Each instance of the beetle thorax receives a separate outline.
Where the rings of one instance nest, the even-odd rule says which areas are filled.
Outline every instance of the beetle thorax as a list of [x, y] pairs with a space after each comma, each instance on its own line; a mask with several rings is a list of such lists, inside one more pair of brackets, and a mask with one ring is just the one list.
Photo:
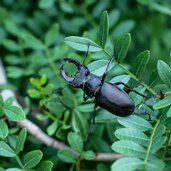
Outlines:
[[69, 82], [69, 85], [76, 88], [82, 88], [85, 83], [89, 78], [90, 76], [90, 72], [88, 68], [84, 65], [82, 65], [74, 77], [74, 80], [71, 82]]
[[99, 87], [101, 83], [101, 80], [98, 76], [91, 74], [90, 75], [84, 84], [82, 88], [85, 93], [90, 97], [95, 96], [95, 94]]

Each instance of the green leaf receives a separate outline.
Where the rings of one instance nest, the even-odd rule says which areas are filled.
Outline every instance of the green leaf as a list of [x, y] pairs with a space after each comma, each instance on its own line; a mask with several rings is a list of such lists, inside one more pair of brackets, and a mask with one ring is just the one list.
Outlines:
[[94, 104], [82, 104], [84, 105], [79, 105], [78, 108], [79, 111], [82, 112], [92, 112], [93, 110]]
[[162, 148], [166, 140], [166, 138], [164, 137], [160, 137], [160, 139], [153, 140], [152, 145], [150, 152], [150, 154], [153, 154], [157, 152], [158, 150]]
[[35, 151], [31, 151], [27, 153], [24, 157], [23, 164], [24, 162], [24, 167], [25, 169], [29, 169], [33, 168], [39, 163], [43, 156], [43, 153], [39, 150], [33, 150]]
[[31, 34], [27, 33], [26, 33], [22, 35], [22, 37], [24, 41], [24, 46], [25, 48], [40, 49], [44, 49], [44, 45], [41, 41]]
[[30, 80], [31, 84], [35, 86], [36, 88], [40, 87], [40, 80], [35, 78], [30, 78]]
[[0, 141], [0, 156], [7, 157], [14, 157], [17, 155], [15, 153], [9, 145], [2, 141]]
[[[91, 139], [89, 140], [90, 142], [96, 150], [96, 151], [107, 152], [105, 153], [109, 152], [107, 153], [111, 152], [111, 148], [109, 142], [108, 144], [107, 140], [103, 139], [98, 135], [91, 136]], [[90, 128], [89, 127], [90, 130], [93, 129], [92, 126], [92, 124]]]
[[78, 133], [71, 132], [69, 133], [67, 138], [70, 145], [73, 149], [81, 153], [83, 149], [83, 141], [82, 137], [77, 134]]
[[58, 34], [59, 30], [59, 26], [56, 22], [56, 24], [53, 24], [48, 31], [45, 36], [45, 42], [47, 46], [49, 46], [55, 43], [55, 41], [57, 41]]
[[100, 51], [103, 49], [100, 46], [91, 40], [87, 38], [75, 36], [68, 36], [70, 37], [66, 37], [65, 40], [66, 44], [75, 49], [81, 51], [87, 51], [89, 45], [89, 52], [93, 52]]
[[150, 75], [149, 81], [149, 85], [152, 86], [156, 85], [159, 81], [160, 79], [158, 73], [156, 68], [155, 71], [154, 69]]
[[119, 140], [121, 141], [116, 141], [116, 142], [111, 145], [113, 146], [111, 146], [113, 150], [117, 152], [125, 155], [134, 156], [141, 156], [145, 155], [146, 152], [145, 148], [138, 144], [132, 141], [128, 140]]
[[43, 92], [44, 94], [48, 94], [48, 96], [50, 91], [51, 93], [54, 89], [54, 85], [50, 83], [48, 84], [47, 85], [43, 87]]
[[76, 163], [76, 159], [77, 159], [76, 155], [74, 154], [73, 153], [70, 149], [64, 148], [66, 149], [60, 149], [58, 152], [58, 157], [63, 161], [67, 163]]
[[2, 96], [0, 94], [0, 107], [2, 107], [4, 102]]
[[4, 107], [11, 106], [12, 105], [14, 101], [14, 97], [9, 97], [4, 103]]
[[153, 136], [153, 140], [154, 142], [158, 140], [156, 139], [160, 139], [163, 135], [164, 134], [166, 129], [164, 125], [162, 125], [158, 126], [155, 130], [155, 132]]
[[140, 131], [144, 131], [151, 130], [153, 128], [151, 124], [146, 120], [140, 117], [133, 115], [131, 115], [127, 117], [118, 118], [118, 122], [122, 125], [128, 128], [131, 128], [136, 129]]
[[[6, 169], [5, 171], [23, 171], [23, 169], [15, 168], [8, 168], [10, 169]], [[0, 171], [1, 171], [1, 170], [0, 169]], [[4, 171], [5, 170], [3, 170], [3, 171]]]
[[47, 83], [47, 79], [46, 75], [43, 75], [40, 79], [40, 85], [43, 85]]
[[25, 119], [25, 115], [24, 111], [20, 108], [16, 106], [9, 106], [5, 108], [3, 108], [3, 110], [5, 114], [9, 119], [9, 120], [14, 121], [20, 121], [24, 119]]
[[129, 33], [124, 33], [126, 34], [123, 34], [120, 38], [116, 40], [115, 45], [115, 51], [116, 59], [119, 63], [123, 61], [123, 60], [126, 56], [128, 49], [130, 45], [131, 39], [131, 37]]
[[[75, 9], [74, 10], [74, 6], [70, 3], [67, 3], [67, 1], [61, 1], [60, 5], [60, 9], [65, 13], [73, 13]], [[72, 20], [71, 24], [73, 25], [74, 23], [74, 27], [79, 26], [79, 23], [81, 26], [81, 22], [76, 22], [75, 24], [75, 20], [78, 18], [74, 17], [75, 19]]]
[[159, 60], [157, 64], [157, 69], [159, 76], [164, 83], [170, 88], [171, 88], [171, 69], [164, 61], [160, 60]]
[[55, 120], [52, 124], [47, 127], [47, 129], [48, 135], [52, 136], [56, 131], [58, 126], [57, 120], [56, 122]]
[[111, 28], [115, 25], [119, 18], [121, 14], [119, 10], [120, 9], [114, 8], [116, 9], [110, 10], [109, 15], [109, 25], [110, 23], [109, 27]]
[[109, 171], [109, 170], [108, 166], [104, 163], [99, 163], [97, 166], [97, 171]]
[[15, 150], [16, 154], [17, 154], [23, 150], [24, 144], [26, 139], [27, 133], [27, 132], [26, 128], [23, 128], [20, 132], [17, 138], [16, 146]]
[[95, 122], [98, 123], [113, 123], [117, 122], [117, 118], [119, 117], [111, 113], [106, 110], [101, 110], [101, 112], [100, 110], [98, 114], [95, 118]]
[[39, 8], [43, 9], [47, 9], [53, 6], [55, 2], [55, 0], [47, 0], [49, 1], [45, 0], [39, 0], [38, 7], [39, 5]]
[[156, 159], [151, 158], [153, 159], [149, 160], [146, 164], [145, 162], [145, 170], [148, 171], [153, 171], [151, 170], [159, 171], [163, 171], [165, 166], [165, 163], [161, 160], [156, 158]]
[[[88, 67], [91, 73], [97, 75], [98, 76], [102, 76], [106, 69], [107, 65], [109, 61], [107, 60], [99, 60], [95, 61], [89, 64]], [[110, 71], [114, 66], [114, 64], [112, 63], [109, 68], [108, 71]]]
[[113, 29], [112, 35], [114, 38], [118, 38], [116, 37], [120, 36], [125, 33], [131, 32], [133, 28], [134, 28], [136, 23], [134, 22], [136, 21], [129, 19], [131, 20], [126, 20], [122, 21], [118, 24], [116, 25], [115, 29]]
[[61, 92], [63, 92], [63, 95], [61, 99], [60, 99], [62, 104], [66, 104], [64, 105], [70, 108], [74, 108], [75, 107], [74, 96], [70, 90], [69, 89], [65, 89]]
[[89, 150], [90, 151], [85, 151], [81, 153], [81, 155], [84, 159], [89, 160], [91, 160], [95, 158], [96, 156], [96, 155], [93, 151]]
[[15, 79], [18, 78], [22, 77], [25, 73], [23, 72], [25, 72], [23, 68], [15, 66], [8, 66], [7, 69], [7, 73], [8, 77]]
[[11, 34], [15, 36], [16, 36], [20, 37], [21, 35], [21, 30], [16, 23], [11, 20], [7, 19], [5, 21], [5, 29]]
[[31, 98], [39, 99], [41, 96], [41, 92], [35, 89], [30, 89], [29, 88], [28, 93]]
[[11, 51], [15, 52], [20, 50], [20, 48], [18, 44], [14, 41], [10, 39], [5, 39], [2, 41], [2, 45], [7, 49], [10, 51]]
[[1, 120], [0, 121], [0, 138], [4, 139], [5, 138], [6, 138], [9, 132], [8, 126], [7, 125], [5, 121]]
[[106, 42], [108, 37], [109, 29], [109, 20], [107, 11], [104, 11], [101, 16], [100, 20], [99, 35], [99, 43], [100, 45], [104, 50]]
[[150, 51], [147, 50], [143, 52], [139, 54], [138, 54], [133, 64], [133, 74], [134, 72], [136, 76], [139, 77], [143, 72], [144, 71], [147, 64], [149, 60], [150, 55]]
[[61, 100], [57, 97], [50, 97], [47, 101], [45, 105], [49, 110], [57, 115], [57, 116], [65, 110], [65, 108], [63, 104], [58, 100]]
[[140, 131], [136, 129], [126, 128], [119, 128], [121, 129], [117, 129], [115, 132], [115, 136], [121, 140], [129, 140], [135, 142], [144, 146], [147, 145], [148, 141], [149, 143], [149, 137], [147, 135]]
[[150, 2], [150, 7], [161, 13], [171, 16], [171, 7], [166, 4], [167, 5], [162, 5], [159, 3], [152, 2], [151, 4]]
[[6, 55], [4, 60], [6, 60], [4, 61], [11, 65], [19, 65], [23, 62], [22, 61], [19, 56], [20, 55], [14, 54], [10, 54]]
[[170, 106], [166, 114], [168, 116], [166, 117], [171, 117], [171, 108]]
[[154, 131], [153, 139], [151, 141], [152, 144], [151, 147], [152, 145], [150, 153], [152, 154], [159, 150], [163, 145], [166, 140], [166, 138], [162, 135], [164, 134], [166, 129], [164, 125], [161, 125], [157, 127]]
[[[129, 93], [129, 95], [134, 102], [134, 105], [137, 106], [141, 104], [142, 102], [143, 97], [132, 91], [132, 92]], [[144, 93], [146, 89], [145, 87], [139, 86], [140, 87], [136, 87], [133, 89], [141, 94], [145, 94]]]
[[41, 121], [44, 121], [48, 120], [48, 116], [47, 115], [43, 115], [41, 112], [39, 115], [39, 113], [35, 116], [36, 118], [37, 119]]
[[74, 110], [73, 121], [73, 123], [72, 121], [74, 131], [78, 133], [84, 138], [87, 136], [88, 126], [87, 120], [85, 116], [86, 115], [84, 115], [78, 111], [76, 110]]
[[[1, 91], [5, 89], [9, 89], [10, 90], [15, 91], [16, 89], [15, 85], [8, 82], [9, 83], [0, 84], [0, 89]], [[0, 101], [0, 103], [1, 103], [1, 102]]]
[[37, 170], [38, 171], [51, 171], [53, 167], [53, 163], [50, 161], [43, 161], [45, 162], [41, 162], [38, 167]]
[[118, 160], [113, 163], [111, 169], [112, 167], [112, 171], [129, 171], [138, 170], [136, 169], [141, 170], [140, 168], [142, 167], [143, 163], [143, 161], [137, 158], [130, 158], [126, 157], [128, 158], [122, 158]]
[[166, 107], [170, 105], [171, 105], [171, 96], [168, 96], [163, 99], [158, 101], [154, 104], [153, 109], [157, 109], [155, 110], [160, 109]]
[[[123, 83], [127, 84], [129, 81], [131, 77], [128, 75], [120, 75], [118, 76], [117, 76], [111, 79], [110, 82], [111, 83], [123, 82]], [[119, 87], [123, 89], [125, 86], [123, 85], [118, 85]]]

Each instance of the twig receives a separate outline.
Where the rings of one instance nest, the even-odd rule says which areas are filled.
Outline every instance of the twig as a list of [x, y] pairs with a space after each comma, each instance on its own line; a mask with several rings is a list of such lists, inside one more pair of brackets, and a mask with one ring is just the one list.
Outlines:
[[[36, 125], [29, 120], [27, 119], [24, 120], [17, 123], [18, 127], [25, 128], [26, 128], [28, 132], [32, 135], [38, 140], [46, 145], [54, 148], [55, 149], [70, 148], [70, 147], [66, 145], [66, 144], [55, 139], [51, 137], [46, 134]], [[92, 160], [99, 161], [112, 161], [122, 157], [121, 155], [113, 153], [97, 153], [95, 158]], [[0, 84], [4, 84], [7, 82], [4, 69], [2, 63], [0, 59]], [[10, 90], [3, 90], [1, 93], [2, 96], [4, 100], [8, 99], [10, 97], [15, 97], [14, 93]], [[15, 100], [14, 101], [13, 105], [20, 107], [21, 107], [19, 103]]]
[[18, 121], [18, 126], [21, 127], [26, 128], [29, 133], [33, 135], [37, 139], [43, 143], [48, 146], [50, 146], [56, 149], [67, 148], [67, 145], [66, 145], [62, 142], [56, 140], [52, 138], [46, 134], [36, 125], [27, 119], [24, 120], [19, 122]]
[[100, 161], [114, 161], [115, 160], [123, 157], [124, 156], [119, 154], [113, 153], [97, 153], [95, 159], [93, 160]]

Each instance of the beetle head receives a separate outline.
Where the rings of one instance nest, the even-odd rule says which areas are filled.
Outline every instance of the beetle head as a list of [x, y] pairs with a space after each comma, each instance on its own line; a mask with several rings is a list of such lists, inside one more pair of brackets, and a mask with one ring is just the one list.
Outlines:
[[74, 77], [71, 77], [67, 75], [63, 67], [64, 67], [64, 64], [61, 66], [60, 71], [63, 78], [68, 82], [70, 86], [77, 88], [82, 88], [84, 83], [85, 83], [89, 76], [90, 76], [90, 72], [88, 68], [84, 65], [80, 64], [79, 61], [76, 60], [71, 58], [65, 58], [64, 61], [66, 62], [73, 63], [77, 68], [77, 72]]

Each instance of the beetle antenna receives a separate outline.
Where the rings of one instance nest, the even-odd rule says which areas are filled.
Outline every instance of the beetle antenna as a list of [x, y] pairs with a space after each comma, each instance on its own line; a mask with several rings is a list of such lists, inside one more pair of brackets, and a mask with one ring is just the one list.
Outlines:
[[114, 52], [110, 60], [107, 65], [106, 69], [103, 75], [101, 81], [101, 83], [102, 85], [107, 75], [107, 73], [109, 69], [110, 65], [114, 59], [115, 57], [115, 52]]
[[93, 121], [94, 126], [95, 124], [95, 114], [97, 106], [97, 104], [95, 100], [94, 103], [95, 101], [93, 112], [93, 119], [92, 117]]
[[83, 60], [83, 65], [84, 65], [86, 57], [88, 56], [90, 44], [88, 44], [87, 50]]

